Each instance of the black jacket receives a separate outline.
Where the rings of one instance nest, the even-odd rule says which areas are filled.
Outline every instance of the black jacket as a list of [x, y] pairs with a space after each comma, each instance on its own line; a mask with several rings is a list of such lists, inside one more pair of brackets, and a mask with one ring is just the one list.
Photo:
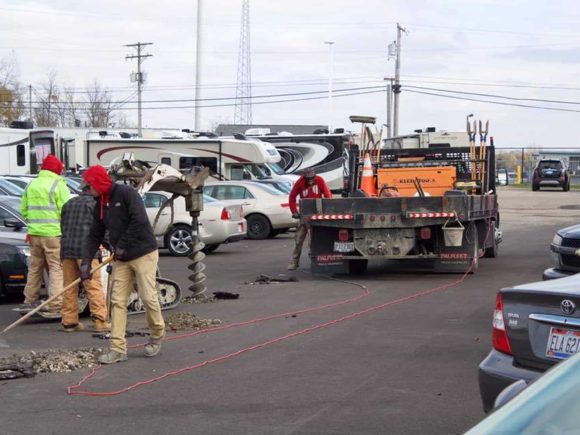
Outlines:
[[108, 204], [104, 204], [103, 210], [104, 216], [101, 220], [101, 198], [97, 198], [94, 208], [93, 221], [83, 255], [83, 260], [88, 261], [92, 258], [103, 240], [106, 229], [109, 233], [109, 243], [115, 252], [116, 258], [121, 261], [127, 261], [135, 259], [157, 250], [157, 243], [151, 226], [148, 219], [143, 201], [137, 192], [129, 186], [114, 184], [110, 192]]

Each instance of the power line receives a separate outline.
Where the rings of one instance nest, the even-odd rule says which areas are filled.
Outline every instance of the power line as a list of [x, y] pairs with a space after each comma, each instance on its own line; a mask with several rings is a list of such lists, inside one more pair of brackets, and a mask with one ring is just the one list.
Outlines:
[[503, 102], [490, 100], [484, 100], [472, 98], [441, 94], [437, 94], [437, 93], [403, 89], [407, 92], [440, 97], [461, 100], [479, 102], [500, 105], [516, 107], [529, 108], [546, 110], [555, 111], [567, 112], [580, 113], [580, 110], [569, 109], [563, 108], [556, 108], [541, 106], [537, 106]]

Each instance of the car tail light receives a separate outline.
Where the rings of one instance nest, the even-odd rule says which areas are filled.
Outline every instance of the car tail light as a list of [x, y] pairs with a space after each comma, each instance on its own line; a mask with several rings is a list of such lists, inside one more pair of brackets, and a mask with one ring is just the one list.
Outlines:
[[424, 240], [432, 239], [431, 238], [431, 228], [429, 227], [422, 227], [420, 230], [420, 238]]
[[340, 229], [338, 232], [338, 240], [341, 242], [346, 242], [348, 241], [350, 237], [349, 230], [347, 229]]
[[231, 218], [231, 213], [225, 208], [223, 208], [221, 214], [221, 220], [230, 220]]
[[290, 206], [290, 204], [288, 203], [283, 203], [282, 202], [281, 207], [285, 208], [289, 208]]
[[504, 315], [503, 310], [503, 304], [501, 292], [498, 292], [496, 299], [496, 304], [493, 316], [493, 321], [492, 342], [493, 348], [501, 352], [511, 355], [512, 353], [510, 345], [509, 340], [505, 327]]

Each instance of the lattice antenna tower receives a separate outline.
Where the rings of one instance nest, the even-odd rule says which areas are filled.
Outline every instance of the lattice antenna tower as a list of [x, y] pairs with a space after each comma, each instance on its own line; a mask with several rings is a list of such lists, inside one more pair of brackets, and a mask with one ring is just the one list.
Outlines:
[[237, 75], [236, 94], [234, 120], [234, 124], [251, 125], [252, 123], [251, 77], [251, 61], [250, 38], [250, 27], [249, 0], [243, 0], [242, 11], [239, 46]]

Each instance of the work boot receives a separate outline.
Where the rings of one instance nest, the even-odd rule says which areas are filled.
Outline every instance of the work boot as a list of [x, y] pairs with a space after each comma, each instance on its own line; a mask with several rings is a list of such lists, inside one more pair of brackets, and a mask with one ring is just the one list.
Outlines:
[[298, 263], [297, 263], [293, 261], [294, 262], [290, 262], [288, 266], [288, 270], [292, 271], [298, 269], [299, 266]]
[[96, 318], [93, 322], [93, 328], [92, 328], [94, 332], [109, 332], [111, 329], [111, 324], [108, 322], [97, 319]]
[[72, 332], [77, 332], [84, 331], [84, 326], [82, 323], [78, 323], [75, 325], [62, 325], [62, 330], [69, 333]]
[[165, 333], [161, 338], [157, 339], [150, 338], [149, 343], [146, 344], [144, 348], [144, 356], [149, 357], [154, 357], [160, 352], [161, 348], [162, 341], [165, 336]]
[[110, 350], [106, 353], [102, 354], [98, 356], [97, 361], [102, 364], [111, 364], [126, 361], [128, 358], [126, 354], [124, 353], [117, 352], [113, 350]]
[[32, 310], [37, 307], [41, 304], [41, 301], [35, 301], [31, 302], [26, 302], [22, 304], [20, 304], [19, 309], [22, 310]]

